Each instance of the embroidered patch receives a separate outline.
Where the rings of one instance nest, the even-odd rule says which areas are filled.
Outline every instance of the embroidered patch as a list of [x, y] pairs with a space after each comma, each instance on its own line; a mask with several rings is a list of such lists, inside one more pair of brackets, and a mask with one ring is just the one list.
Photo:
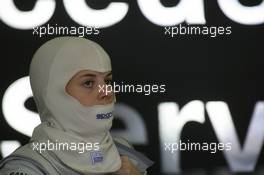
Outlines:
[[102, 114], [98, 114], [96, 115], [96, 119], [100, 119], [100, 120], [104, 119], [108, 119], [112, 117], [113, 116], [112, 112], [108, 112], [110, 113]]
[[93, 165], [97, 163], [99, 163], [103, 161], [103, 153], [100, 151], [95, 151], [90, 153], [92, 162]]
[[26, 173], [16, 172], [13, 172], [9, 173], [9, 175], [28, 175]]

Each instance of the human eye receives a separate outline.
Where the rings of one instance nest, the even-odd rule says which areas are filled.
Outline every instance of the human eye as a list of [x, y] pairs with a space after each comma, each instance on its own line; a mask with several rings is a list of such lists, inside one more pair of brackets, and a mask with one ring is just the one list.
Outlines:
[[88, 81], [85, 81], [83, 85], [84, 85], [84, 87], [88, 88], [92, 88], [94, 83], [94, 81], [90, 80], [86, 80]]

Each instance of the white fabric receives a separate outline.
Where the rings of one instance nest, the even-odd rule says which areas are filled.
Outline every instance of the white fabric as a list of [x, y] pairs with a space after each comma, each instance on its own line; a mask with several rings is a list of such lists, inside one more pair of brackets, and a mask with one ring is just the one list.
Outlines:
[[112, 117], [104, 119], [97, 119], [95, 115], [111, 113], [114, 107], [114, 103], [107, 105], [99, 105], [87, 107], [80, 104], [78, 100], [67, 94], [65, 87], [71, 78], [78, 72], [82, 70], [89, 70], [101, 72], [111, 71], [111, 62], [107, 53], [96, 43], [86, 39], [75, 37], [61, 37], [50, 40], [39, 48], [33, 57], [30, 67], [30, 81], [34, 97], [42, 122], [39, 126], [35, 128], [31, 141], [34, 142], [47, 142], [47, 140], [54, 142], [83, 143], [100, 143], [99, 147], [103, 157], [103, 162], [92, 163], [91, 152], [78, 153], [77, 151], [65, 150], [53, 150], [52, 152], [65, 164], [74, 170], [83, 174], [100, 173], [109, 173], [118, 170], [121, 166], [121, 162], [120, 157], [109, 131], [112, 125]]

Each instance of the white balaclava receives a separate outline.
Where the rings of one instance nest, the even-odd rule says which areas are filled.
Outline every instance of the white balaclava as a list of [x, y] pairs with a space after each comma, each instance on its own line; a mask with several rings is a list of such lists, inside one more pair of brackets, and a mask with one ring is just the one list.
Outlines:
[[[48, 150], [66, 165], [74, 170], [83, 174], [92, 174], [109, 173], [118, 170], [121, 166], [121, 162], [120, 157], [109, 131], [112, 125], [112, 115], [114, 103], [106, 105], [84, 106], [76, 99], [68, 94], [65, 90], [65, 88], [70, 79], [78, 72], [82, 70], [90, 70], [100, 72], [104, 72], [111, 71], [111, 62], [108, 55], [101, 46], [87, 39], [75, 37], [61, 37], [50, 40], [39, 48], [33, 57], [30, 67], [30, 81], [34, 97], [41, 120], [41, 124], [34, 129], [33, 135], [31, 141], [34, 142], [54, 142], [54, 144], [65, 143], [71, 144], [88, 143], [99, 143], [100, 150], [93, 150], [82, 153], [72, 150]], [[96, 115], [107, 115], [108, 117], [101, 118]]]

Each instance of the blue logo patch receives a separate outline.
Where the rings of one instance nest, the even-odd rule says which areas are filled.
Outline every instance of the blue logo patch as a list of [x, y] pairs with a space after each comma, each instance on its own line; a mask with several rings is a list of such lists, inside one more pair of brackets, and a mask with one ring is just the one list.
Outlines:
[[112, 117], [113, 116], [112, 112], [108, 112], [110, 113], [102, 114], [98, 114], [96, 115], [96, 119], [100, 119], [100, 120], [104, 119], [108, 119]]
[[100, 151], [95, 151], [90, 153], [92, 162], [93, 165], [97, 163], [99, 163], [103, 161], [103, 153]]

